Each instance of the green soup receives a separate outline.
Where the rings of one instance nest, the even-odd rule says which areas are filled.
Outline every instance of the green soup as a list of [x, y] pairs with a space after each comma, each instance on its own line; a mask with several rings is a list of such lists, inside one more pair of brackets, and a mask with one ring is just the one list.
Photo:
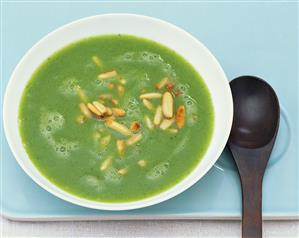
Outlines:
[[124, 202], [140, 200], [162, 192], [175, 185], [189, 174], [198, 164], [208, 148], [213, 131], [214, 114], [210, 94], [203, 80], [188, 62], [175, 52], [166, 47], [152, 41], [127, 35], [108, 35], [89, 38], [71, 44], [52, 55], [35, 71], [23, 94], [19, 114], [19, 123], [23, 143], [30, 158], [41, 173], [49, 180], [62, 189], [77, 196], [95, 201], [110, 202]]

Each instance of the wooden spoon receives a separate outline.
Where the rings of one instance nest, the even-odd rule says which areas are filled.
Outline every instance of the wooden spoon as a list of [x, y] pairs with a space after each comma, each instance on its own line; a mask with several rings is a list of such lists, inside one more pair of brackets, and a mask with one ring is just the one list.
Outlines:
[[235, 79], [230, 82], [233, 97], [234, 109], [234, 116], [232, 128], [228, 143], [230, 149], [238, 169], [242, 188], [242, 201], [243, 205], [242, 218], [242, 238], [258, 238], [262, 237], [262, 182], [264, 173], [275, 141], [279, 125], [280, 110], [277, 96], [271, 86], [263, 80], [252, 76], [242, 76]]

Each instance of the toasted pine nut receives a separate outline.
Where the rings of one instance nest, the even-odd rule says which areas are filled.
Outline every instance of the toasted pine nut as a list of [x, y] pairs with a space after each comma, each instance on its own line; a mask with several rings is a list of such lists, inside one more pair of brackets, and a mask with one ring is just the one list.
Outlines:
[[98, 116], [101, 116], [102, 114], [93, 104], [89, 103], [88, 102], [87, 106], [89, 110], [93, 113]]
[[92, 56], [92, 60], [96, 66], [101, 67], [102, 67], [102, 63], [99, 57], [97, 56]]
[[185, 123], [185, 109], [184, 105], [182, 105], [178, 107], [176, 114], [176, 121], [177, 127], [181, 129], [181, 127], [182, 129]]
[[170, 128], [168, 129], [167, 130], [167, 131], [174, 134], [178, 132], [178, 129], [176, 128]]
[[126, 113], [123, 109], [119, 108], [112, 108], [112, 112], [114, 116], [121, 117], [126, 115]]
[[171, 126], [173, 124], [174, 120], [173, 118], [171, 119], [165, 119], [161, 122], [160, 127], [160, 129], [165, 130]]
[[125, 141], [123, 140], [117, 140], [116, 143], [117, 149], [120, 156], [122, 156], [124, 154], [125, 148]]
[[126, 84], [126, 80], [122, 78], [121, 77], [120, 82], [121, 84], [125, 85]]
[[111, 139], [111, 135], [106, 135], [108, 136], [103, 137], [100, 141], [101, 146], [104, 147], [108, 145], [110, 143]]
[[153, 92], [154, 93], [145, 93], [140, 95], [140, 99], [152, 99], [161, 98], [162, 96], [162, 94], [161, 93], [157, 93]]
[[111, 100], [112, 104], [116, 106], [117, 105], [119, 104], [118, 100], [113, 98]]
[[136, 133], [140, 128], [140, 123], [136, 121], [135, 121], [133, 122], [132, 122], [130, 126], [130, 130], [134, 133]]
[[153, 104], [148, 100], [147, 99], [143, 99], [142, 101], [145, 107], [150, 110], [153, 110], [154, 108]]
[[104, 100], [108, 99], [106, 100], [110, 100], [114, 97], [110, 94], [103, 94], [99, 96], [99, 99]]
[[80, 103], [79, 106], [81, 111], [84, 115], [85, 116], [88, 118], [91, 118], [92, 116], [92, 115], [88, 108], [84, 103]]
[[166, 78], [163, 78], [160, 82], [156, 84], [156, 88], [159, 89], [163, 88], [165, 86], [167, 86], [165, 85], [169, 82], [169, 78], [168, 77], [164, 77]]
[[94, 101], [93, 104], [98, 110], [98, 112], [99, 110], [101, 114], [105, 114], [106, 112], [106, 107], [104, 105], [97, 101]]
[[173, 117], [173, 98], [171, 94], [172, 93], [166, 92], [163, 94], [162, 103], [162, 110], [164, 117], [168, 118], [168, 119]]
[[118, 85], [117, 88], [119, 96], [123, 96], [125, 91], [125, 89], [122, 85]]
[[98, 77], [100, 79], [106, 79], [117, 76], [117, 72], [115, 70], [111, 70], [113, 71], [109, 71], [104, 73], [99, 74]]
[[108, 156], [102, 163], [100, 167], [101, 172], [102, 171], [106, 170], [111, 163], [112, 163], [112, 159], [113, 157], [112, 156]]
[[174, 86], [174, 84], [172, 83], [167, 83], [166, 88], [169, 92], [173, 92]]
[[112, 83], [108, 83], [107, 87], [110, 89], [112, 89], [116, 86]]
[[106, 115], [109, 116], [113, 115], [112, 109], [110, 107], [106, 107]]
[[127, 145], [132, 145], [136, 143], [142, 139], [142, 134], [140, 133], [141, 134], [136, 134], [132, 136], [126, 141]]
[[141, 167], [142, 167], [142, 168], [146, 166], [146, 164], [147, 164], [145, 160], [140, 160], [136, 163]]
[[128, 136], [132, 135], [132, 132], [125, 126], [111, 119], [107, 119], [105, 125], [106, 123], [106, 126], [122, 134], [123, 135]]
[[154, 125], [158, 126], [160, 123], [162, 119], [162, 107], [160, 106], [158, 106], [156, 110], [156, 112], [154, 118]]
[[127, 174], [128, 173], [128, 169], [127, 168], [123, 168], [117, 171], [118, 174], [123, 176]]
[[81, 101], [86, 103], [88, 100], [88, 99], [83, 89], [78, 85], [74, 87], [76, 88], [75, 89]]
[[145, 122], [146, 124], [149, 129], [153, 129], [154, 127], [154, 126], [151, 120], [148, 116], [145, 116]]

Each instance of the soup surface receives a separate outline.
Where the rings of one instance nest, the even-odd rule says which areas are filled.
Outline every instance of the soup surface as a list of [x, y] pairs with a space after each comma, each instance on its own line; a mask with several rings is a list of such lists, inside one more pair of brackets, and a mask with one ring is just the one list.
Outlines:
[[171, 49], [149, 40], [127, 35], [107, 35], [84, 39], [69, 45], [55, 53], [44, 62], [34, 73], [23, 94], [19, 114], [19, 124], [23, 143], [30, 158], [41, 173], [49, 180], [62, 189], [77, 196], [91, 200], [107, 202], [124, 202], [140, 200], [162, 192], [176, 184], [189, 174], [200, 161], [208, 147], [213, 131], [213, 123], [214, 119], [212, 103], [207, 87], [200, 76], [189, 63]]

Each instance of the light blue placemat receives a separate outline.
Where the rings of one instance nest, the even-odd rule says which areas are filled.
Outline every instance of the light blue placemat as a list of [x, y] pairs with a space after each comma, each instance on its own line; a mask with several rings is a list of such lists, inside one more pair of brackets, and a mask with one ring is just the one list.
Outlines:
[[[299, 168], [298, 157], [298, 63], [297, 52], [298, 48], [297, 27], [297, 5], [293, 3], [183, 3], [157, 3], [116, 2], [106, 3], [102, 2], [54, 3], [12, 3], [4, 2], [2, 12], [3, 25], [2, 34], [3, 43], [2, 54], [3, 64], [2, 79], [2, 93], [13, 69], [24, 54], [33, 44], [46, 34], [58, 27], [73, 20], [96, 14], [122, 12], [148, 15], [166, 20], [183, 28], [202, 41], [216, 56], [230, 79], [240, 75], [249, 74], [260, 76], [272, 84], [278, 95], [282, 108], [281, 126], [273, 154], [264, 181], [263, 209], [266, 218], [298, 217], [298, 172]], [[238, 177], [228, 151], [224, 152], [212, 170], [195, 185], [182, 194], [166, 202], [148, 208], [125, 212], [107, 212], [83, 208], [60, 200], [39, 187], [23, 172], [14, 159], [2, 132], [2, 156], [1, 160], [2, 190], [1, 202], [3, 214], [15, 219], [42, 219], [46, 218], [55, 219], [62, 218], [79, 219], [102, 218], [180, 218], [236, 218], [240, 216], [241, 206], [241, 196]]]

